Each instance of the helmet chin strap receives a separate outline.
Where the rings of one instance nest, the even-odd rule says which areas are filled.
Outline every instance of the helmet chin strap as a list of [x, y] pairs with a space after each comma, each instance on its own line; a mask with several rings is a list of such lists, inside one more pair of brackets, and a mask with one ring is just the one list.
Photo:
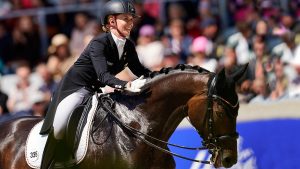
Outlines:
[[126, 38], [128, 37], [122, 33], [119, 29], [117, 25], [117, 21], [115, 16], [113, 17], [115, 22], [114, 27], [120, 36], [125, 39]]

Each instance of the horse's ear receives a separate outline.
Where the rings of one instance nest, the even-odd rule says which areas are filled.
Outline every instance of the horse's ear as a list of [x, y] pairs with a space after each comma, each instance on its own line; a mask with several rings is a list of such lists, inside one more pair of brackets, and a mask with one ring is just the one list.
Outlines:
[[231, 74], [230, 75], [230, 79], [231, 77], [234, 81], [235, 82], [239, 80], [244, 74], [246, 71], [248, 67], [248, 62], [247, 64], [236, 67], [238, 68]]
[[223, 79], [223, 82], [226, 78], [226, 75], [224, 67], [218, 74], [218, 78], [221, 82]]

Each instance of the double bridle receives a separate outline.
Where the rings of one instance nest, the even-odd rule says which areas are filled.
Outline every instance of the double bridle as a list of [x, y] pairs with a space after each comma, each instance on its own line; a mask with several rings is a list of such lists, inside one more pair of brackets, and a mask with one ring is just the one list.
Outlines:
[[[151, 136], [141, 132], [138, 130], [124, 123], [115, 115], [114, 110], [110, 109], [113, 107], [113, 102], [110, 97], [106, 96], [98, 97], [99, 102], [102, 106], [108, 113], [105, 118], [109, 115], [113, 118], [116, 123], [122, 128], [128, 131], [136, 137], [141, 140], [146, 144], [161, 151], [171, 155], [191, 161], [203, 163], [208, 164], [215, 164], [217, 156], [222, 149], [219, 144], [221, 140], [235, 140], [238, 138], [239, 134], [236, 132], [226, 135], [217, 136], [214, 129], [213, 106], [213, 101], [216, 100], [220, 104], [227, 110], [233, 110], [237, 109], [239, 104], [238, 101], [233, 105], [228, 101], [220, 96], [216, 95], [216, 87], [217, 75], [215, 75], [210, 78], [210, 82], [208, 88], [208, 99], [206, 115], [208, 122], [208, 134], [207, 138], [203, 139], [202, 143], [204, 147], [190, 147], [182, 146], [170, 143]], [[215, 157], [207, 161], [197, 160], [190, 158], [174, 153], [155, 144], [147, 139], [151, 139], [164, 144], [184, 149], [193, 150], [208, 150]], [[226, 114], [233, 118], [233, 115], [229, 113]], [[196, 132], [200, 134], [199, 131]]]
[[220, 146], [220, 141], [227, 140], [236, 140], [239, 136], [240, 135], [236, 132], [230, 134], [224, 135], [216, 135], [214, 128], [214, 121], [213, 114], [214, 116], [213, 107], [213, 101], [215, 100], [224, 107], [226, 114], [231, 118], [235, 118], [233, 117], [235, 116], [230, 113], [228, 113], [228, 110], [237, 111], [238, 105], [239, 107], [239, 102], [237, 101], [234, 105], [225, 99], [217, 95], [216, 94], [216, 84], [218, 76], [214, 74], [209, 80], [210, 82], [208, 88], [207, 105], [207, 109], [206, 114], [208, 126], [208, 135], [207, 137], [203, 139], [202, 143], [209, 151], [213, 156], [214, 158], [211, 159], [211, 163], [214, 164], [219, 153], [222, 149]]

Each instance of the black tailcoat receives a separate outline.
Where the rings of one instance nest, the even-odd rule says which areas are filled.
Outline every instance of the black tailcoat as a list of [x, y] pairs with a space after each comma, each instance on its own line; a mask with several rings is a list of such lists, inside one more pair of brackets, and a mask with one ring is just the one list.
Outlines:
[[120, 59], [119, 58], [118, 50], [111, 33], [104, 33], [94, 38], [89, 44], [71, 68], [70, 68], [61, 81], [57, 89], [53, 95], [48, 111], [47, 111], [44, 123], [40, 132], [42, 134], [47, 134], [52, 127], [57, 105], [67, 96], [80, 89], [84, 87], [91, 91], [95, 91], [102, 87], [106, 85], [113, 87], [124, 87], [127, 82], [119, 79], [114, 76], [121, 71], [126, 67], [130, 67], [128, 68], [137, 76], [145, 75], [151, 72], [143, 66], [140, 62], [138, 58], [134, 43], [127, 39], [124, 47], [124, 51]]

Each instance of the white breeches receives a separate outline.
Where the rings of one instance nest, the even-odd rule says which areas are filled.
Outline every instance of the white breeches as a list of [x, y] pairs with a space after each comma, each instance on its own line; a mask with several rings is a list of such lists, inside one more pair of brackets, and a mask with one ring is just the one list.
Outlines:
[[66, 97], [58, 104], [55, 115], [53, 124], [54, 132], [54, 137], [57, 139], [63, 139], [64, 135], [65, 135], [65, 131], [68, 119], [70, 115], [77, 106], [82, 103], [83, 100], [86, 95], [90, 93], [89, 91], [84, 88], [82, 88]]

